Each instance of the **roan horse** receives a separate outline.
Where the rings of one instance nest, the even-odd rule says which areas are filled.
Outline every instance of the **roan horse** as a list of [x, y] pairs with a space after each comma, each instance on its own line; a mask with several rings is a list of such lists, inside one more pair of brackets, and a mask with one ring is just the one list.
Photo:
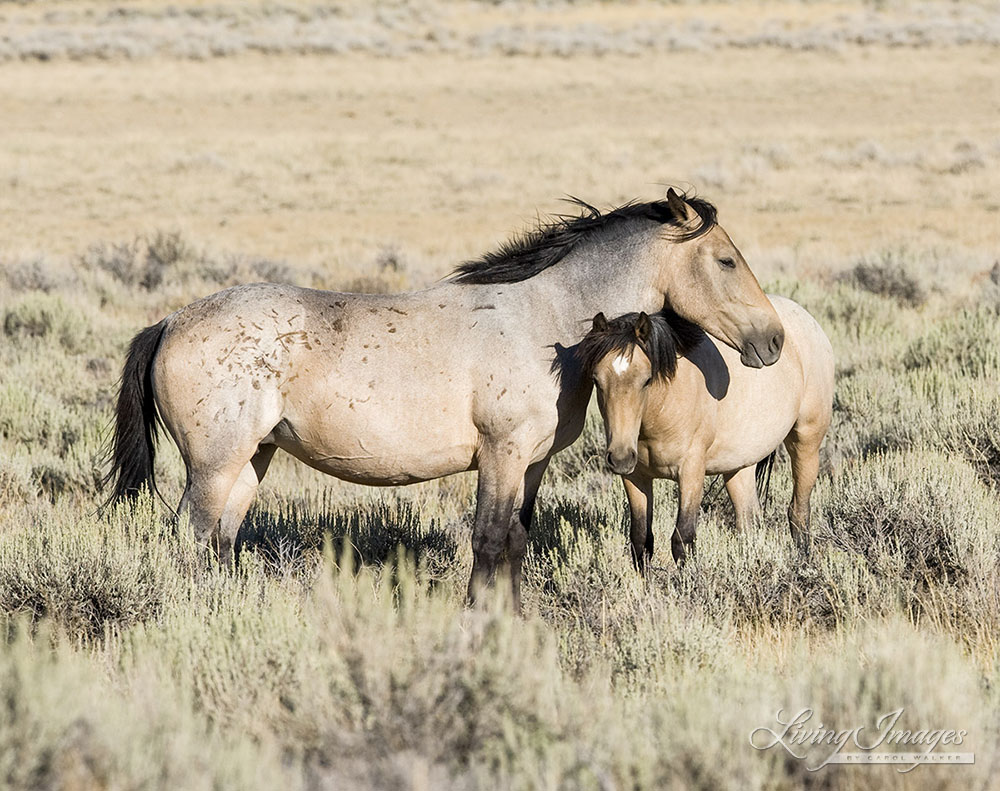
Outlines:
[[451, 278], [424, 291], [392, 295], [345, 294], [274, 284], [239, 285], [192, 303], [134, 336], [124, 366], [111, 449], [112, 503], [152, 484], [157, 421], [162, 421], [178, 447], [186, 467], [186, 484], [179, 511], [188, 513], [195, 538], [228, 557], [243, 518], [276, 449], [281, 448], [316, 469], [345, 480], [370, 485], [407, 484], [474, 469], [479, 471], [469, 598], [492, 580], [505, 554], [509, 566], [514, 607], [520, 602], [520, 571], [537, 489], [551, 456], [574, 441], [582, 431], [592, 383], [572, 360], [553, 373], [554, 357], [571, 356], [596, 311], [660, 310], [665, 304], [738, 351], [743, 364], [758, 367], [776, 362], [784, 340], [781, 322], [737, 248], [717, 222], [713, 205], [669, 191], [665, 201], [629, 204], [604, 214], [585, 204], [580, 217], [559, 217], [477, 260], [462, 264]]
[[779, 361], [764, 371], [751, 371], [739, 365], [739, 355], [673, 314], [630, 313], [609, 322], [601, 312], [594, 317], [592, 329], [577, 348], [577, 358], [593, 378], [606, 433], [608, 467], [622, 476], [630, 512], [633, 561], [641, 572], [652, 551], [653, 479], [668, 478], [678, 481], [679, 505], [671, 546], [674, 559], [680, 564], [693, 548], [705, 474], [722, 474], [735, 510], [737, 530], [742, 530], [761, 514], [754, 467], [784, 442], [791, 458], [794, 483], [788, 517], [793, 538], [801, 548], [808, 549], [810, 495], [818, 474], [820, 446], [831, 422], [835, 362], [829, 340], [814, 318], [794, 301], [774, 295], [770, 298], [785, 329], [785, 344]]

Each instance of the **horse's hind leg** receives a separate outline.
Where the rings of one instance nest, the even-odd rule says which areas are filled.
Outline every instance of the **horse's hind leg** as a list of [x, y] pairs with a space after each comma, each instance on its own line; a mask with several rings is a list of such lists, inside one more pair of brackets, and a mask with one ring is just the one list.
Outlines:
[[810, 497], [818, 476], [819, 466], [819, 447], [825, 433], [825, 426], [820, 431], [810, 430], [796, 425], [784, 441], [791, 460], [793, 479], [793, 495], [788, 511], [789, 524], [792, 537], [801, 551], [808, 552], [811, 544], [810, 525]]
[[275, 445], [261, 445], [252, 459], [244, 466], [232, 488], [223, 513], [220, 519], [216, 538], [213, 542], [213, 547], [222, 561], [231, 557], [238, 532], [276, 450]]
[[652, 519], [653, 515], [653, 479], [645, 476], [634, 473], [622, 478], [630, 512], [630, 532], [632, 561], [636, 569], [640, 574], [644, 573], [646, 561], [652, 557], [653, 545]]
[[726, 489], [734, 507], [736, 528], [737, 532], [743, 532], [752, 526], [761, 516], [761, 508], [756, 488], [755, 468], [750, 466], [724, 476]]
[[274, 446], [267, 445], [260, 447], [251, 459], [242, 465], [235, 463], [221, 467], [189, 463], [187, 483], [179, 511], [187, 511], [194, 536], [199, 543], [213, 548], [221, 562], [231, 562], [233, 542], [258, 485], [274, 452]]
[[194, 538], [200, 544], [213, 547], [217, 552], [220, 548], [217, 537], [219, 526], [234, 486], [241, 474], [241, 467], [231, 465], [221, 468], [209, 469], [189, 464], [185, 491], [178, 510], [180, 514], [187, 513]]

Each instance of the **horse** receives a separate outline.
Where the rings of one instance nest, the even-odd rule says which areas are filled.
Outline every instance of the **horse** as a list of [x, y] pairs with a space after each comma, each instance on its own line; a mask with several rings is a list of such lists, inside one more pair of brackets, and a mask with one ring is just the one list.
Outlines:
[[761, 513], [756, 477], [773, 465], [775, 449], [783, 442], [791, 459], [794, 484], [788, 519], [792, 536], [800, 550], [809, 551], [809, 500], [818, 474], [820, 446], [831, 423], [834, 380], [834, 358], [830, 341], [814, 318], [796, 302], [779, 296], [769, 297], [786, 331], [781, 359], [761, 372], [741, 366], [738, 355], [688, 322], [666, 311], [652, 315], [635, 311], [609, 321], [601, 312], [594, 317], [591, 330], [577, 348], [578, 359], [596, 386], [598, 404], [604, 423], [607, 444], [606, 467], [622, 477], [631, 520], [630, 534], [633, 563], [641, 573], [653, 551], [653, 479], [671, 478], [678, 482], [679, 505], [670, 549], [679, 566], [693, 549], [705, 475], [721, 474], [736, 514], [736, 529], [743, 532]]
[[469, 601], [493, 581], [501, 564], [509, 568], [512, 605], [519, 610], [521, 568], [537, 490], [550, 458], [581, 435], [592, 387], [571, 356], [596, 311], [658, 310], [666, 304], [737, 351], [743, 365], [761, 367], [778, 361], [785, 336], [781, 322], [738, 249], [720, 225], [712, 203], [669, 190], [665, 200], [629, 203], [604, 213], [577, 199], [578, 216], [556, 215], [478, 259], [459, 265], [449, 277], [422, 291], [388, 295], [340, 293], [275, 284], [237, 285], [189, 304], [135, 335], [125, 358], [110, 446], [109, 502], [123, 501], [156, 484], [153, 475], [158, 426], [162, 423], [180, 451], [187, 477], [178, 512], [187, 514], [195, 538], [230, 559], [237, 532], [273, 456], [279, 448], [320, 471], [350, 482], [380, 486], [402, 485], [471, 470], [478, 470], [476, 511], [472, 533], [473, 565], [468, 588]]

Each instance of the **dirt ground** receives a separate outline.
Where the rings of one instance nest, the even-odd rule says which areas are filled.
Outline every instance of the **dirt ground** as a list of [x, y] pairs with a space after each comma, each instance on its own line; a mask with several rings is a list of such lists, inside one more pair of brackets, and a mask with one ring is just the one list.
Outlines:
[[458, 260], [482, 252], [541, 214], [563, 210], [558, 198], [571, 194], [602, 207], [634, 198], [657, 198], [667, 183], [691, 187], [718, 204], [722, 222], [747, 254], [811, 268], [873, 249], [897, 247], [972, 250], [988, 258], [997, 243], [1000, 201], [1000, 93], [994, 49], [965, 47], [932, 51], [859, 47], [839, 54], [758, 50], [582, 58], [419, 55], [396, 58], [243, 55], [200, 62], [183, 60], [14, 62], [0, 69], [0, 255], [75, 254], [91, 244], [159, 230], [179, 230], [200, 244], [316, 266], [356, 270], [383, 248], [398, 248], [424, 279], [439, 276]]

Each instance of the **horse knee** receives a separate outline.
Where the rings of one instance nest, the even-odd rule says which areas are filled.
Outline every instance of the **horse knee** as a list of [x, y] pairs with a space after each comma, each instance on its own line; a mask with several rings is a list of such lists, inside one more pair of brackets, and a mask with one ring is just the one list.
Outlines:
[[472, 547], [475, 559], [488, 563], [498, 559], [506, 548], [506, 533], [501, 533], [494, 529], [474, 529], [472, 540]]
[[511, 526], [507, 538], [507, 556], [509, 562], [519, 564], [526, 553], [528, 540], [528, 534], [526, 529], [519, 521], [515, 520]]

